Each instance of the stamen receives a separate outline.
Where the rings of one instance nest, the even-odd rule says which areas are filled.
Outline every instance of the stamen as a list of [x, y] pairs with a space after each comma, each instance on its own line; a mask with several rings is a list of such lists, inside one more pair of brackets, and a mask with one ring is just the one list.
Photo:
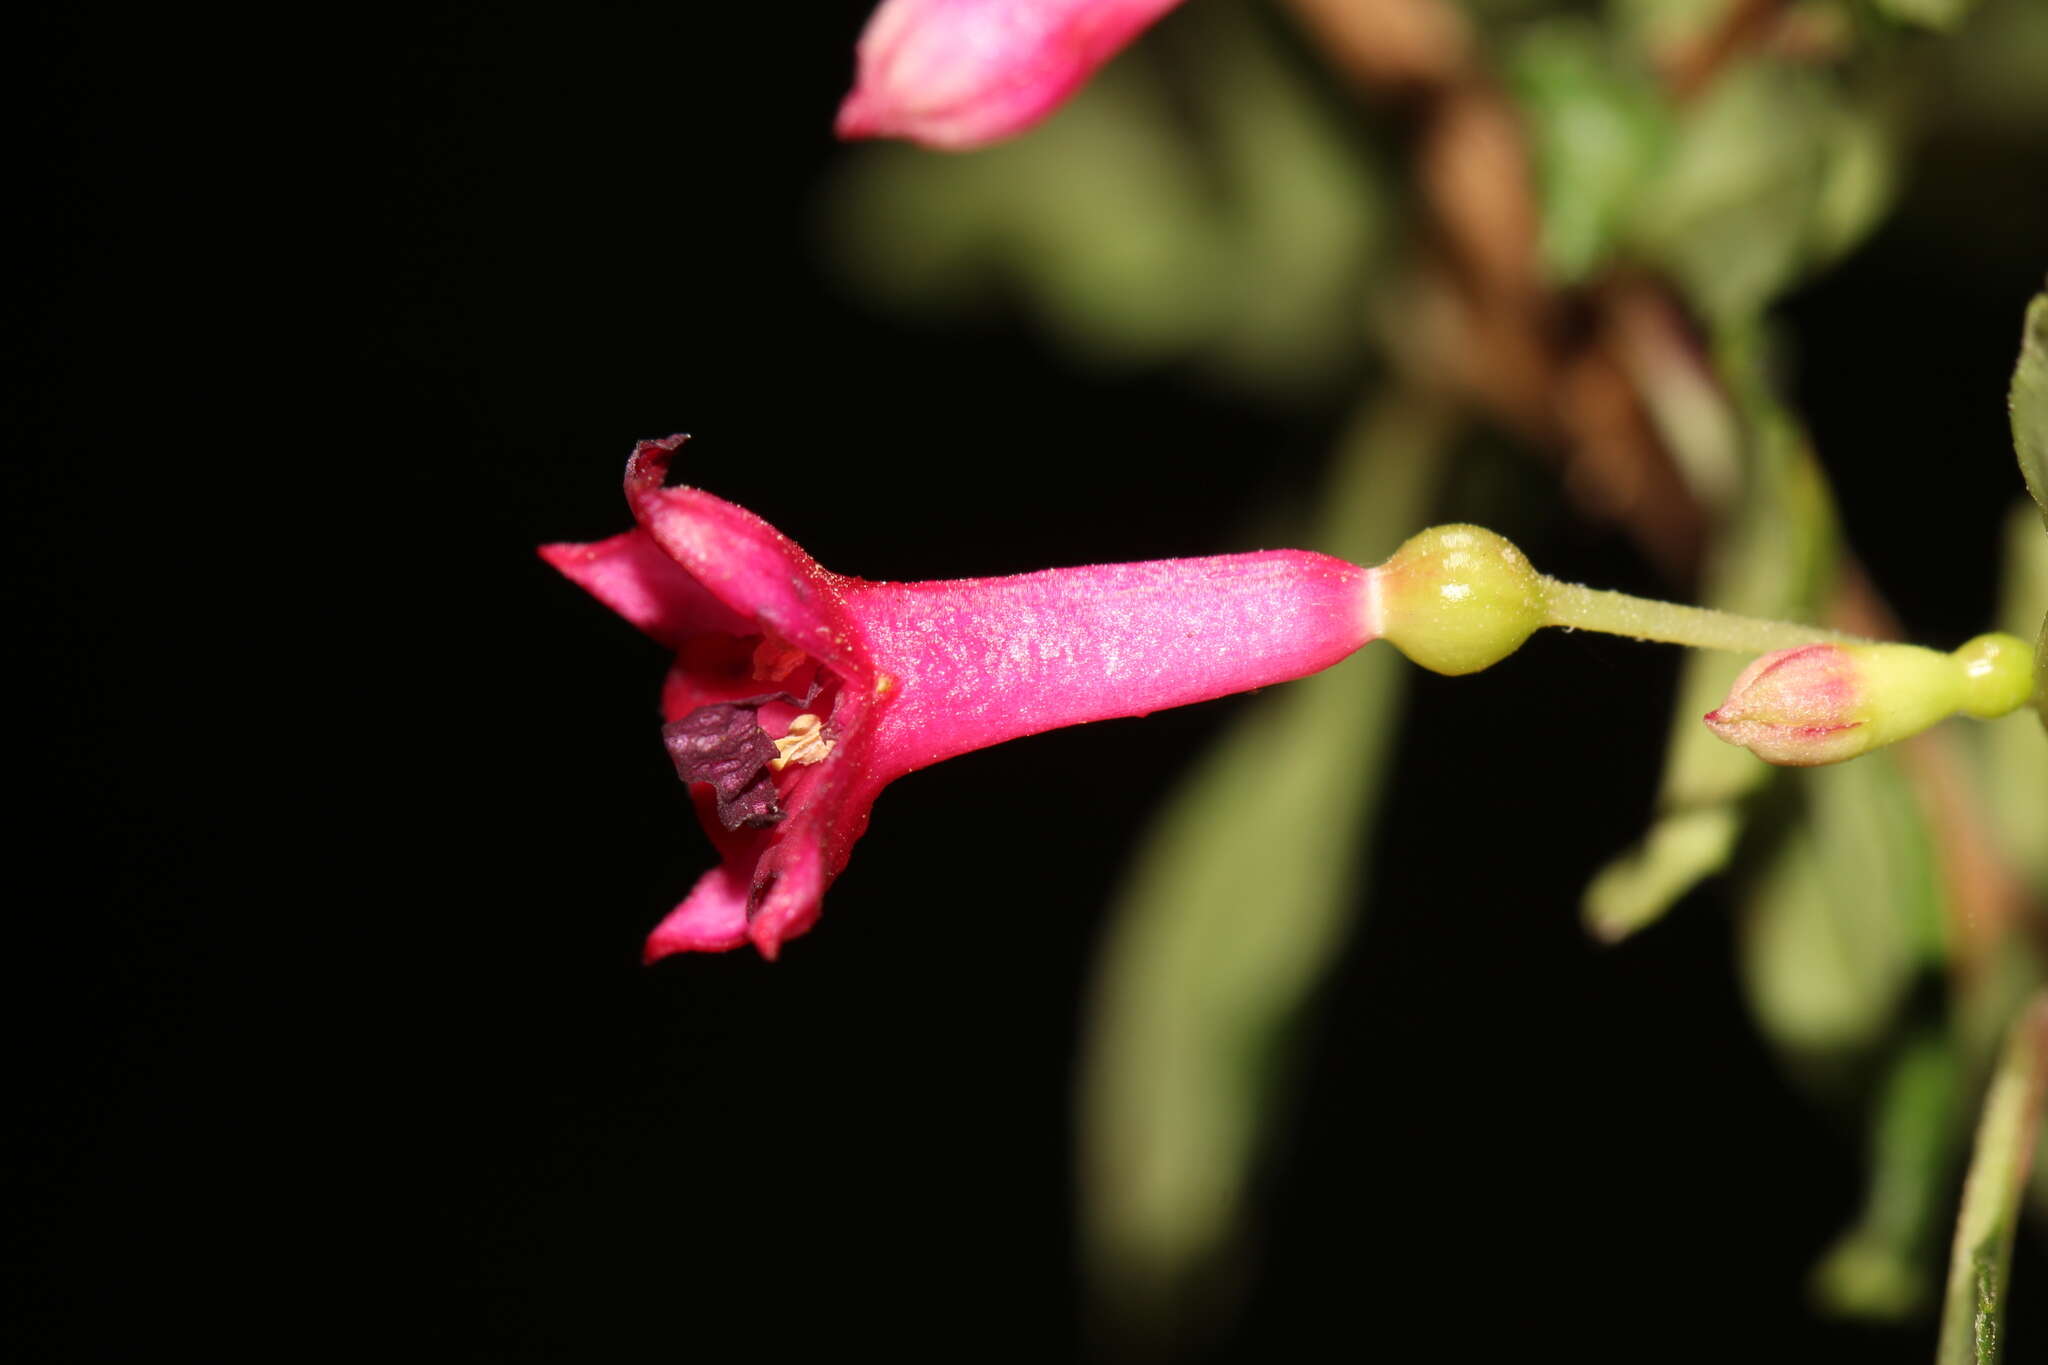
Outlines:
[[835, 743], [822, 737], [822, 722], [819, 716], [807, 713], [798, 715], [791, 721], [787, 735], [773, 742], [778, 756], [769, 761], [767, 765], [771, 771], [779, 772], [791, 764], [806, 766], [817, 763], [829, 755]]

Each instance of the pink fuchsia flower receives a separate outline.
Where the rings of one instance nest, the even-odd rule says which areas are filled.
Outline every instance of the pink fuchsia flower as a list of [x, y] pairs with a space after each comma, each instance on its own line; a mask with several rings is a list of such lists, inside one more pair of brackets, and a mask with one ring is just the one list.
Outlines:
[[1918, 732], [1959, 711], [1985, 719], [2007, 713], [2025, 702], [2032, 655], [2024, 642], [2010, 635], [1994, 633], [1977, 637], [1950, 654], [1901, 644], [1816, 643], [1765, 654], [1740, 673], [1723, 704], [1703, 719], [1722, 740], [1747, 748], [1771, 764], [1816, 767], [1853, 758]]
[[974, 148], [1017, 134], [1047, 117], [1101, 66], [1180, 0], [883, 0], [859, 40], [857, 82], [839, 110], [835, 129], [841, 138], [900, 137], [945, 150]]
[[543, 546], [543, 558], [675, 654], [661, 697], [665, 740], [721, 859], [649, 936], [646, 958], [753, 943], [768, 958], [815, 922], [825, 890], [842, 869], [884, 785], [947, 757], [1054, 728], [1197, 702], [1310, 674], [1339, 661], [1379, 634], [1378, 573], [1319, 553], [1282, 551], [1053, 570], [1010, 577], [912, 583], [870, 582], [829, 572], [757, 516], [695, 488], [662, 486], [669, 460], [686, 437], [640, 443], [626, 466], [626, 495], [638, 527], [603, 542]]

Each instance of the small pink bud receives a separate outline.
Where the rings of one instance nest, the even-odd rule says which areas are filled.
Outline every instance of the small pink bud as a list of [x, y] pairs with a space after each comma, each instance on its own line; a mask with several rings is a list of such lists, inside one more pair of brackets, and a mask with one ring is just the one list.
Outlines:
[[858, 80], [838, 112], [835, 128], [840, 138], [901, 137], [940, 149], [969, 149], [1018, 134], [1048, 116], [1102, 65], [1180, 0], [883, 0], [858, 42]]
[[1916, 733], [1962, 709], [1978, 715], [2001, 714], [2015, 703], [2008, 699], [2012, 675], [2027, 655], [2024, 645], [2005, 636], [1985, 636], [1950, 655], [1909, 645], [1816, 643], [1763, 655], [1740, 674], [1723, 704], [1703, 719], [1720, 738], [1748, 749], [1771, 764], [1813, 767], [1853, 758]]

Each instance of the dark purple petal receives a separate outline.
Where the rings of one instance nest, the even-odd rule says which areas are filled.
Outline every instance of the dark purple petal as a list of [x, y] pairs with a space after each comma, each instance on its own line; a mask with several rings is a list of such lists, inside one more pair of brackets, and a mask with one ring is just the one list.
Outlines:
[[663, 740], [678, 774], [686, 782], [706, 782], [715, 792], [718, 819], [729, 830], [765, 827], [777, 823], [783, 815], [767, 764], [778, 756], [775, 744], [759, 724], [757, 706], [776, 697], [761, 697], [741, 701], [708, 705], [662, 727]]

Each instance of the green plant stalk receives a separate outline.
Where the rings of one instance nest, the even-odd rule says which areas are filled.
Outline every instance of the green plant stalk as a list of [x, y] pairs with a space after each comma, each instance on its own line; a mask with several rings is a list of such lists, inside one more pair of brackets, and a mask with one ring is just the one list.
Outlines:
[[1656, 601], [1546, 578], [1547, 624], [1692, 647], [1759, 654], [1821, 642], [1868, 643], [1858, 637], [1820, 627], [1743, 616], [1719, 610]]
[[2035, 686], [2033, 702], [2044, 729], [2048, 732], [2048, 616], [2044, 616], [2039, 639], [2036, 649], [2034, 670]]
[[[1762, 656], [1744, 673], [1720, 709], [1717, 733], [1773, 762], [1804, 765], [1841, 761], [1919, 731], [1953, 713], [1991, 719], [2037, 701], [2039, 650], [2007, 632], [1986, 632], [1947, 654], [1917, 646], [1879, 643], [1832, 630], [1647, 599], [1555, 580], [1537, 571], [1517, 546], [1482, 526], [1456, 523], [1427, 528], [1411, 537], [1374, 572], [1373, 621], [1379, 635], [1417, 665], [1451, 677], [1481, 671], [1508, 657], [1541, 627], [1588, 630], [1649, 641]], [[1813, 680], [1823, 675], [1838, 680], [1824, 688]]]
[[2010, 1030], [1987, 1093], [1957, 1222], [1936, 1365], [1996, 1365], [2002, 1350], [2001, 1330], [2009, 1286], [2010, 1263], [2020, 1198], [2027, 1181], [2048, 1084], [2048, 991], [2036, 992]]

